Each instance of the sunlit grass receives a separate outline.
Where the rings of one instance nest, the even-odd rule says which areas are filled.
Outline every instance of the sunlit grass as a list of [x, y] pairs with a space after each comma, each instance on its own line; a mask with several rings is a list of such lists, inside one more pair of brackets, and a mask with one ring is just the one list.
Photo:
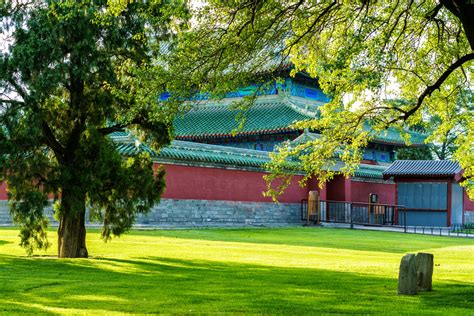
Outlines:
[[[0, 228], [0, 313], [110, 314], [127, 313], [263, 313], [292, 314], [325, 313], [441, 314], [470, 315], [474, 310], [474, 240], [380, 232], [314, 228], [283, 228], [279, 229], [219, 229], [134, 231], [106, 244], [101, 240], [97, 231], [88, 231], [88, 246], [92, 259], [55, 259], [55, 233], [51, 232], [52, 249], [29, 259], [18, 245], [17, 230]], [[434, 291], [410, 297], [396, 295], [399, 260], [405, 252], [431, 251], [435, 256]]]

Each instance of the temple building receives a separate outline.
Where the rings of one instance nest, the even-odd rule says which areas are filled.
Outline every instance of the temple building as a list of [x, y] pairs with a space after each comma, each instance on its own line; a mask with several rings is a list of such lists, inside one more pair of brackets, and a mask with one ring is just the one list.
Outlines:
[[[396, 158], [396, 148], [407, 146], [398, 133], [392, 129], [376, 135], [369, 144], [364, 154], [364, 158], [354, 176], [349, 178], [339, 175], [321, 188], [312, 180], [303, 188], [297, 182], [303, 178], [303, 173], [296, 174], [293, 181], [277, 203], [273, 203], [270, 198], [263, 195], [266, 187], [263, 177], [267, 172], [263, 166], [270, 161], [269, 155], [280, 143], [287, 141], [298, 143], [319, 137], [317, 133], [289, 128], [294, 122], [317, 118], [320, 107], [330, 99], [320, 90], [315, 80], [298, 77], [287, 78], [282, 85], [276, 83], [258, 96], [254, 104], [245, 111], [243, 125], [239, 119], [240, 110], [234, 108], [233, 103], [256, 91], [253, 86], [232, 93], [222, 100], [201, 100], [187, 113], [175, 121], [175, 142], [156, 153], [144, 144], [136, 145], [132, 136], [124, 132], [113, 135], [114, 141], [120, 144], [118, 148], [123, 155], [133, 155], [143, 150], [150, 152], [157, 165], [163, 166], [167, 172], [167, 187], [162, 200], [154, 213], [144, 218], [145, 222], [152, 224], [177, 226], [268, 225], [300, 224], [302, 219], [301, 208], [310, 191], [317, 191], [320, 200], [347, 203], [369, 203], [369, 195], [376, 195], [378, 204], [397, 205], [397, 187], [392, 178], [384, 179], [383, 172]], [[425, 135], [411, 132], [411, 146], [424, 146]]]
[[[331, 100], [319, 89], [316, 80], [298, 76], [294, 78], [287, 78], [282, 84], [274, 83], [272, 88], [268, 88], [258, 97], [253, 106], [243, 113], [239, 110], [232, 108], [232, 104], [241, 98], [254, 92], [252, 86], [230, 94], [222, 102], [208, 101], [201, 101], [185, 115], [175, 121], [175, 134], [177, 140], [220, 145], [266, 151], [273, 151], [276, 145], [284, 141], [292, 141], [303, 135], [303, 131], [291, 129], [290, 126], [293, 122], [317, 118], [319, 114], [319, 107]], [[390, 128], [388, 131], [377, 135], [369, 145], [364, 155], [364, 159], [369, 163], [381, 164], [394, 162], [395, 158], [395, 148], [406, 146], [398, 133]], [[423, 146], [425, 136], [410, 131], [412, 146]], [[239, 126], [238, 114], [243, 114], [243, 126]]]
[[[396, 149], [407, 146], [396, 130], [390, 130], [377, 134], [368, 145], [358, 169], [352, 177], [337, 176], [321, 188], [315, 180], [311, 180], [303, 188], [298, 183], [305, 175], [296, 171], [294, 179], [277, 203], [263, 195], [267, 185], [262, 177], [267, 174], [264, 165], [270, 161], [269, 153], [279, 144], [286, 141], [298, 143], [319, 137], [316, 131], [295, 130], [290, 127], [294, 122], [317, 118], [319, 114], [319, 107], [328, 102], [329, 98], [319, 88], [316, 80], [301, 75], [297, 75], [259, 91], [254, 105], [245, 110], [243, 120], [238, 119], [241, 111], [234, 108], [233, 103], [255, 92], [255, 86], [250, 86], [229, 94], [222, 101], [208, 100], [203, 95], [188, 112], [174, 121], [175, 139], [171, 144], [157, 152], [137, 141], [129, 131], [116, 132], [110, 136], [123, 156], [132, 156], [144, 150], [150, 154], [157, 168], [162, 166], [166, 171], [166, 189], [160, 203], [148, 214], [138, 218], [138, 224], [179, 227], [208, 226], [246, 226], [302, 224], [302, 201], [306, 200], [311, 192], [317, 192], [319, 201], [330, 201], [335, 205], [341, 205], [342, 216], [347, 218], [347, 203], [370, 203], [369, 198], [376, 196], [375, 203], [382, 205], [396, 205], [402, 201], [397, 196], [397, 186], [392, 177], [382, 174], [396, 159]], [[10, 222], [6, 202], [5, 184], [0, 189], [0, 223]], [[423, 224], [450, 225], [447, 212], [442, 220], [424, 221], [412, 214], [416, 220], [409, 224]], [[412, 146], [424, 146], [425, 135], [410, 132]], [[469, 215], [474, 214], [474, 205], [464, 194], [463, 211]], [[393, 217], [393, 207], [390, 206], [391, 223], [395, 223]], [[323, 210], [326, 217], [331, 219], [328, 208]], [[167, 99], [168, 95], [162, 95], [161, 99]], [[474, 216], [464, 216], [471, 220]]]

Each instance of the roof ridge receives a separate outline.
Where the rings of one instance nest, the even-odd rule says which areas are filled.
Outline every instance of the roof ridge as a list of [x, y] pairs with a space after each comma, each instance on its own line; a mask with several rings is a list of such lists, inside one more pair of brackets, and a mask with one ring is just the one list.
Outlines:
[[[202, 108], [215, 107], [226, 107], [230, 106], [234, 103], [238, 103], [239, 101], [243, 101], [245, 97], [233, 97], [235, 98], [212, 99], [207, 100], [191, 101], [188, 103], [192, 103], [192, 109], [198, 108], [198, 109]], [[272, 95], [265, 95], [257, 96], [255, 100], [255, 104], [262, 103], [269, 103], [273, 101], [276, 103], [278, 102], [282, 102], [284, 98], [281, 94], [274, 94]]]
[[431, 176], [457, 176], [458, 174], [462, 174], [463, 170], [458, 161], [446, 160], [397, 160], [388, 167], [384, 172], [384, 177], [397, 176], [424, 176], [422, 177]]
[[[162, 148], [157, 152], [143, 143], [139, 143], [137, 147], [132, 133], [128, 133], [130, 137], [128, 142], [117, 142], [117, 148], [121, 154], [128, 155], [135, 155], [144, 150], [151, 154], [157, 161], [167, 161], [172, 160], [218, 164], [256, 168], [263, 170], [264, 164], [270, 161], [270, 152], [262, 151], [251, 149], [209, 144], [176, 140], [172, 141], [168, 146]], [[355, 173], [355, 176], [367, 178], [382, 178], [382, 170], [384, 166], [360, 164], [358, 169]], [[334, 167], [329, 167], [336, 171], [340, 170], [344, 164], [340, 161], [336, 161]]]
[[317, 118], [319, 111], [312, 111], [308, 109], [304, 109], [300, 107], [302, 106], [297, 105], [289, 96], [285, 96], [284, 99], [285, 102], [286, 100], [286, 105], [290, 107], [290, 108], [303, 115], [308, 116], [308, 119], [312, 119]]
[[389, 166], [378, 165], [366, 164], [360, 163], [359, 165], [359, 169], [360, 168], [375, 169], [384, 170], [388, 168]]
[[[237, 154], [245, 156], [262, 157], [269, 157], [268, 152], [250, 149], [244, 148], [235, 147], [219, 145], [210, 144], [194, 142], [184, 141], [179, 140], [175, 140], [171, 142], [171, 146], [184, 149], [198, 151], [209, 151], [217, 153], [232, 154]], [[168, 147], [162, 147], [167, 148]]]

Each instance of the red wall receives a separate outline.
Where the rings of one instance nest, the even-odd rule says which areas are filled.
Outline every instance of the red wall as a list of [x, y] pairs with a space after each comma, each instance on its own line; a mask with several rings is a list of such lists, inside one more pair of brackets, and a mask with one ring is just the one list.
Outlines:
[[338, 175], [327, 184], [327, 199], [334, 201], [344, 201], [353, 202], [368, 203], [369, 195], [370, 193], [374, 193], [378, 195], [378, 203], [383, 204], [396, 204], [396, 184], [355, 181], [351, 179], [346, 179], [343, 175]]
[[396, 204], [396, 185], [394, 184], [375, 183], [369, 182], [351, 181], [352, 191], [352, 201], [355, 202], [368, 203], [370, 193], [374, 193], [378, 195], [378, 204]]
[[336, 175], [330, 182], [326, 184], [327, 192], [327, 200], [332, 201], [346, 201], [348, 197], [346, 197], [345, 186], [346, 181], [345, 177], [341, 175]]
[[474, 211], [474, 201], [470, 200], [465, 190], [464, 191], [464, 205], [463, 209], [469, 211]]
[[[266, 190], [266, 185], [263, 176], [267, 173], [261, 172], [256, 172], [215, 168], [194, 167], [174, 165], [165, 165], [166, 173], [166, 188], [163, 198], [184, 199], [220, 200], [239, 201], [272, 202], [271, 198], [263, 196], [262, 192]], [[301, 188], [298, 183], [302, 176], [296, 176], [285, 192], [279, 199], [280, 202], [289, 203], [300, 203], [301, 199], [306, 199], [308, 196], [308, 188]], [[0, 183], [0, 200], [7, 200], [6, 186], [5, 183]], [[318, 190], [316, 182], [310, 182], [307, 186], [313, 190]]]
[[0, 200], [6, 200], [8, 199], [7, 195], [7, 192], [6, 183], [0, 183]]
[[[166, 172], [166, 188], [163, 198], [184, 199], [219, 200], [240, 201], [271, 202], [271, 198], [263, 196], [262, 192], [266, 191], [266, 186], [263, 176], [267, 173], [259, 172], [213, 168], [173, 165], [164, 165]], [[303, 177], [297, 176], [285, 192], [279, 199], [280, 202], [291, 203], [300, 203], [301, 199], [307, 198], [308, 192], [308, 188], [301, 188], [297, 182]]]
[[[266, 184], [262, 177], [267, 173], [260, 172], [199, 167], [172, 165], [164, 165], [166, 172], [166, 190], [162, 198], [242, 201], [271, 202], [270, 197], [264, 197], [262, 192], [266, 190]], [[369, 193], [376, 193], [379, 197], [379, 204], [396, 204], [396, 188], [394, 184], [363, 182], [348, 180], [341, 176], [337, 176], [320, 191], [315, 180], [310, 180], [306, 188], [301, 188], [298, 183], [302, 176], [296, 176], [290, 186], [279, 199], [280, 202], [291, 203], [298, 203], [303, 199], [307, 198], [309, 190], [318, 190], [322, 200], [349, 201], [367, 203]], [[0, 200], [7, 200], [6, 184], [0, 184]], [[469, 201], [466, 195], [464, 205], [464, 209], [474, 210], [474, 201]]]

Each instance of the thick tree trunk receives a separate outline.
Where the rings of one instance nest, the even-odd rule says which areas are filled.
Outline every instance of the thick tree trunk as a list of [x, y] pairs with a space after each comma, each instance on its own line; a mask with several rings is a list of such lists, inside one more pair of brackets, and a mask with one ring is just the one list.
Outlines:
[[63, 194], [62, 199], [62, 209], [58, 231], [58, 258], [88, 258], [88, 252], [86, 246], [85, 212], [85, 199], [83, 199], [84, 203], [76, 211], [68, 199], [67, 194]]

